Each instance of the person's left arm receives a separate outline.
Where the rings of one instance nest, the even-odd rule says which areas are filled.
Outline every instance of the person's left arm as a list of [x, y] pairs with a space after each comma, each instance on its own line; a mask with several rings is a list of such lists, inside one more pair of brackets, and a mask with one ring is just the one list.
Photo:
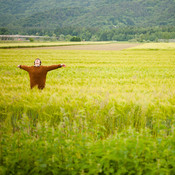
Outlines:
[[50, 71], [58, 68], [65, 67], [67, 66], [64, 64], [60, 64], [56, 65], [46, 66], [47, 71]]

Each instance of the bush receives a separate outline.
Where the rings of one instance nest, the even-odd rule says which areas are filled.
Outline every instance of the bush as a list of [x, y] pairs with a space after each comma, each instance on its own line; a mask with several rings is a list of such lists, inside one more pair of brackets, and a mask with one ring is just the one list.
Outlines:
[[75, 36], [71, 38], [70, 41], [78, 41], [78, 42], [82, 40], [80, 39], [82, 38]]
[[33, 38], [29, 38], [30, 43], [31, 42], [34, 42], [34, 39]]

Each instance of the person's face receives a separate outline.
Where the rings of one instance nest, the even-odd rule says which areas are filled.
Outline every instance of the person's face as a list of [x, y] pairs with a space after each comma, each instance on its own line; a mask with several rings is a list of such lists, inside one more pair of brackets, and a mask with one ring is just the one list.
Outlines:
[[40, 60], [35, 60], [35, 65], [36, 67], [40, 66]]

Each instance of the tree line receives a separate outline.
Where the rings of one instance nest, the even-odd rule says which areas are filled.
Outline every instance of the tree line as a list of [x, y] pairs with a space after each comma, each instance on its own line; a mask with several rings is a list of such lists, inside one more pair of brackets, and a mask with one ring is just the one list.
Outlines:
[[110, 29], [90, 28], [77, 27], [73, 27], [69, 26], [71, 27], [58, 27], [54, 29], [31, 28], [26, 29], [22, 28], [16, 29], [0, 28], [0, 35], [18, 34], [25, 35], [47, 36], [54, 38], [54, 37], [62, 41], [68, 41], [72, 40], [73, 37], [78, 37], [81, 42], [81, 40], [88, 41], [136, 41], [140, 42], [149, 41], [157, 41], [160, 39], [168, 40], [171, 39], [175, 39], [175, 27], [173, 26], [145, 27], [134, 27], [136, 26], [123, 27], [119, 28], [114, 26], [114, 27]]

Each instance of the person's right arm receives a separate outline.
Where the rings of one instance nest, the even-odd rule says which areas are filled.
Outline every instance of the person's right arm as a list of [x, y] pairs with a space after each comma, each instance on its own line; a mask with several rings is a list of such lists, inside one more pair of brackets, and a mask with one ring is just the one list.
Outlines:
[[28, 66], [22, 65], [18, 65], [17, 67], [26, 71], [29, 71], [30, 67]]

